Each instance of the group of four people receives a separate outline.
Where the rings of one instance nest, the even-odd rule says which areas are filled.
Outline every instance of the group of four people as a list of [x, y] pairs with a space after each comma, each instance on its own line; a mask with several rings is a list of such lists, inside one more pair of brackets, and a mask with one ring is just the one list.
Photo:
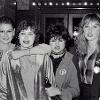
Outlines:
[[[79, 28], [79, 33], [80, 33], [78, 37], [77, 44], [78, 55], [73, 57], [73, 55], [67, 51], [68, 45], [68, 31], [66, 30], [64, 26], [58, 25], [51, 25], [48, 27], [47, 34], [47, 41], [49, 45], [43, 44], [38, 44], [38, 31], [35, 26], [32, 23], [25, 20], [19, 23], [19, 24], [15, 31], [14, 25], [11, 19], [7, 17], [4, 16], [0, 18], [0, 100], [71, 100], [75, 97], [80, 97], [76, 99], [83, 100], [99, 100], [100, 94], [100, 79], [99, 54], [99, 46], [100, 24], [100, 19], [98, 15], [96, 14], [88, 14], [83, 18]], [[11, 41], [14, 36], [15, 34], [16, 41], [16, 45], [12, 44]]]

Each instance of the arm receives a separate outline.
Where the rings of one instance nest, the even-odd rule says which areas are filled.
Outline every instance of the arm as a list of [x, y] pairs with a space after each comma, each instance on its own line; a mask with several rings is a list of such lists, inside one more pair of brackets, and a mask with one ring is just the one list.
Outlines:
[[51, 51], [51, 49], [49, 45], [45, 44], [39, 44], [39, 45], [34, 47], [30, 49], [22, 50], [16, 50], [9, 53], [13, 59], [17, 59], [24, 56], [29, 55], [42, 54], [50, 53]]
[[30, 50], [30, 55], [33, 54], [42, 54], [51, 53], [51, 47], [49, 45], [42, 43], [44, 44], [39, 44], [39, 45], [34, 47], [31, 49]]
[[54, 84], [54, 79], [53, 66], [52, 62], [49, 56], [47, 55], [45, 55], [44, 60], [43, 64], [44, 62], [45, 73], [46, 73], [45, 77], [47, 77], [50, 83], [50, 84]]
[[[44, 60], [44, 66], [46, 73], [45, 77], [48, 79], [49, 84], [51, 84], [51, 86], [49, 87], [45, 87], [46, 93], [47, 93], [49, 97], [53, 97], [57, 95], [61, 95], [61, 91], [57, 88], [54, 86], [54, 80], [53, 67], [52, 62], [49, 56], [47, 55], [45, 55]], [[53, 100], [55, 100], [54, 98]], [[45, 84], [45, 86], [46, 86], [46, 85]]]
[[79, 95], [79, 91], [80, 93], [78, 80], [77, 71], [75, 67], [71, 62], [69, 66], [73, 66], [71, 68], [73, 69], [69, 72], [71, 73], [69, 77], [70, 77], [70, 81], [68, 87], [66, 89], [62, 89], [61, 95], [62, 93], [62, 99], [65, 100], [66, 100], [67, 97], [69, 99], [67, 100], [72, 100], [72, 98], [80, 96]]

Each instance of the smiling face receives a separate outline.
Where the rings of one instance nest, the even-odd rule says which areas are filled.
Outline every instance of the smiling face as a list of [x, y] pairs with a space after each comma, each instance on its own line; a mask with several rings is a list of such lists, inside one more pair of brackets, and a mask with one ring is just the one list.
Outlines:
[[34, 46], [33, 45], [35, 38], [34, 30], [32, 28], [28, 27], [27, 29], [23, 30], [19, 33], [19, 41], [21, 45], [21, 48], [24, 49], [30, 48]]
[[0, 42], [6, 44], [10, 43], [14, 35], [14, 33], [15, 33], [13, 28], [11, 24], [9, 24], [1, 23], [0, 26]]
[[92, 41], [96, 39], [98, 40], [100, 33], [100, 23], [96, 21], [91, 21], [87, 23], [86, 23], [83, 28], [83, 30], [85, 37], [88, 41]]
[[49, 45], [50, 43], [51, 49], [52, 51], [56, 53], [58, 53], [62, 51], [63, 49], [64, 51], [65, 45], [65, 40], [64, 39], [59, 37], [60, 38], [56, 37], [52, 37], [50, 40]]

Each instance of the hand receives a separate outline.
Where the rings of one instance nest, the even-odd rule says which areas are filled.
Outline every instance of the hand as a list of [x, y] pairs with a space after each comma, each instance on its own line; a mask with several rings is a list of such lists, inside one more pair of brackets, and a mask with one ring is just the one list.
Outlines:
[[14, 54], [13, 56], [13, 51], [9, 51], [8, 54], [11, 59], [15, 58], [13, 57], [15, 56], [16, 57]]
[[51, 96], [61, 95], [61, 91], [57, 88], [52, 86], [53, 87], [47, 88], [46, 89], [46, 93], [49, 95], [47, 96], [53, 97]]
[[27, 54], [28, 55], [29, 54], [28, 50], [16, 50], [14, 51], [10, 51], [8, 54], [10, 55], [8, 56], [15, 60], [20, 58], [21, 57], [26, 55]]

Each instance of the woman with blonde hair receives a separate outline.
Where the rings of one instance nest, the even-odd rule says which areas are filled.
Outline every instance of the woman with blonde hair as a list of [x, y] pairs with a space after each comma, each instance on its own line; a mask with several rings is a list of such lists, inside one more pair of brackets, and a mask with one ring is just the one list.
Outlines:
[[86, 14], [88, 15], [84, 16], [80, 24], [79, 30], [79, 34], [77, 42], [79, 55], [79, 61], [78, 65], [79, 63], [80, 74], [81, 82], [80, 86], [81, 90], [80, 100], [99, 100], [100, 94], [100, 49], [99, 45], [100, 41], [100, 18], [98, 14], [90, 13], [92, 14]]

